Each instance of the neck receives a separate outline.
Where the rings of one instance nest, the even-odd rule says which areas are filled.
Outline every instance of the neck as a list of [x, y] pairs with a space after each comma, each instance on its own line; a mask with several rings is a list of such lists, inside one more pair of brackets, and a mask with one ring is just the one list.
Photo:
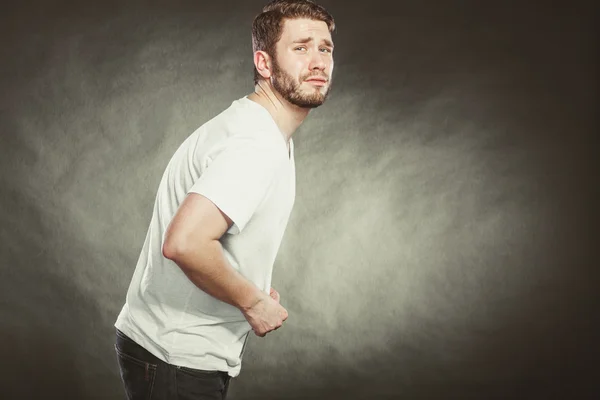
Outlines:
[[282, 134], [285, 140], [288, 145], [291, 137], [309, 113], [311, 109], [295, 106], [284, 99], [277, 93], [273, 89], [269, 83], [265, 81], [260, 81], [255, 87], [255, 92], [247, 96], [249, 99], [263, 106], [271, 115]]

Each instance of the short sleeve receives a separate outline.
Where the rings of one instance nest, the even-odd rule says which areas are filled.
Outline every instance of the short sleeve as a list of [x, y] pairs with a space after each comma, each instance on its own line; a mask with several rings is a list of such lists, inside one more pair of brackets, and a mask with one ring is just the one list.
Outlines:
[[201, 194], [212, 202], [234, 222], [228, 233], [234, 234], [241, 233], [268, 192], [277, 172], [281, 158], [281, 149], [269, 142], [247, 137], [234, 137], [228, 139], [223, 148], [209, 159], [206, 167], [198, 179], [189, 190], [189, 192]]

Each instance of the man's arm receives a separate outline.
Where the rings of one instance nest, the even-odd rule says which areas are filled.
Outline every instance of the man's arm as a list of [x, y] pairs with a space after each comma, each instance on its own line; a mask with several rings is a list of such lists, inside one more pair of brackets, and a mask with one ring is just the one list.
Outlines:
[[202, 290], [216, 298], [240, 309], [258, 336], [263, 336], [268, 332], [278, 328], [287, 317], [287, 311], [232, 267], [224, 256], [222, 245], [219, 240], [231, 225], [233, 221], [208, 199], [200, 194], [190, 193], [184, 200], [167, 228], [162, 249], [163, 255], [177, 264], [191, 281]]

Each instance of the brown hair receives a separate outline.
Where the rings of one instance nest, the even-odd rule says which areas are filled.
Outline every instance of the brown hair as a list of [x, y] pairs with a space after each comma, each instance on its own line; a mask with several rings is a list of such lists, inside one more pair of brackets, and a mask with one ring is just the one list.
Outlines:
[[[255, 17], [252, 27], [252, 41], [253, 53], [257, 51], [264, 51], [272, 57], [276, 57], [276, 44], [281, 38], [285, 18], [286, 19], [298, 19], [303, 18], [321, 21], [326, 23], [331, 34], [335, 29], [335, 23], [333, 17], [321, 6], [310, 0], [274, 0], [265, 6], [260, 14]], [[254, 66], [254, 83], [256, 84], [262, 78]]]

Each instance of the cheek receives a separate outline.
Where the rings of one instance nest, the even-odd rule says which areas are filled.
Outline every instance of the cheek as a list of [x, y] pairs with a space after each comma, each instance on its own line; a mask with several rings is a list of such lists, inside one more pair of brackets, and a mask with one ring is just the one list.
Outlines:
[[305, 71], [309, 70], [309, 65], [307, 61], [303, 59], [298, 59], [300, 60], [297, 60], [293, 67], [295, 72], [297, 73], [301, 73]]
[[310, 71], [309, 70], [308, 66], [304, 63], [300, 61], [291, 66], [290, 70], [290, 74], [298, 79], [302, 79], [304, 76], [308, 75]]
[[328, 75], [332, 75], [334, 68], [334, 64], [333, 60], [330, 60], [328, 63], [326, 69], [325, 67], [325, 71]]

